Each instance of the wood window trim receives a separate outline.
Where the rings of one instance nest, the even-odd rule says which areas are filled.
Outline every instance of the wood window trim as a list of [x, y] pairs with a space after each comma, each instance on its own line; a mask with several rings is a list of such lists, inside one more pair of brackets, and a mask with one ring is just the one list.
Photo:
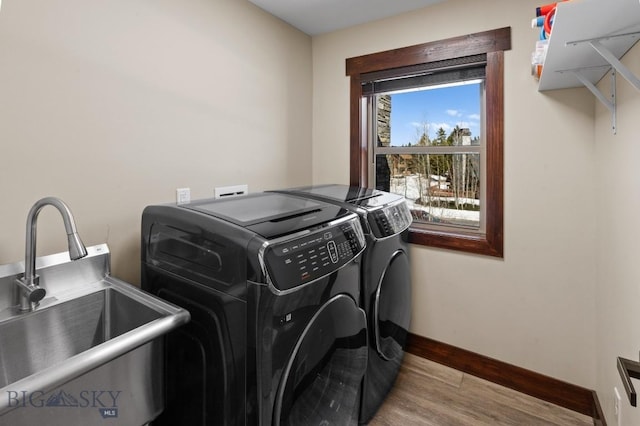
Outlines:
[[504, 136], [504, 51], [511, 48], [511, 27], [499, 29], [483, 32], [350, 58], [346, 59], [346, 75], [350, 77], [350, 185], [368, 186], [367, 166], [368, 162], [368, 146], [363, 127], [361, 102], [362, 96], [362, 75], [367, 73], [411, 66], [432, 62], [485, 53], [487, 58], [486, 73], [486, 165], [488, 172], [486, 178], [486, 235], [479, 235], [431, 230], [412, 227], [409, 234], [409, 241], [416, 244], [498, 257], [503, 257], [504, 152], [503, 148]]

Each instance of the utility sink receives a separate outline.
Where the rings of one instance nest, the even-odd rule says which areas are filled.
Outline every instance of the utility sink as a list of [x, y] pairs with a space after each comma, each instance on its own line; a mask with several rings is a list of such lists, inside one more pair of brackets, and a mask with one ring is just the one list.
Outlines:
[[[152, 421], [163, 409], [163, 335], [190, 320], [188, 311], [165, 302], [129, 284], [108, 275], [109, 255], [106, 245], [88, 247], [89, 257], [71, 263], [63, 254], [39, 259], [40, 285], [47, 289], [47, 296], [33, 312], [19, 313], [14, 306], [0, 307], [0, 425], [79, 425], [94, 424], [143, 425]], [[19, 266], [0, 265], [0, 303], [8, 296], [6, 288]]]

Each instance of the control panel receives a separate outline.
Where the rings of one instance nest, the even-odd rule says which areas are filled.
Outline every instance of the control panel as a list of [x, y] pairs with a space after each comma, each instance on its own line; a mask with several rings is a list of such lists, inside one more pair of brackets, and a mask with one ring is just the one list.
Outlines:
[[264, 253], [264, 260], [267, 271], [275, 287], [281, 290], [285, 290], [302, 285], [329, 274], [337, 270], [356, 257], [365, 247], [364, 236], [359, 222], [355, 218], [344, 223], [323, 228], [300, 237], [268, 245]]
[[409, 227], [412, 221], [412, 217], [408, 207], [404, 201], [397, 204], [386, 206], [383, 208], [370, 212], [368, 218], [369, 224], [375, 237], [378, 238], [383, 238], [397, 234]]

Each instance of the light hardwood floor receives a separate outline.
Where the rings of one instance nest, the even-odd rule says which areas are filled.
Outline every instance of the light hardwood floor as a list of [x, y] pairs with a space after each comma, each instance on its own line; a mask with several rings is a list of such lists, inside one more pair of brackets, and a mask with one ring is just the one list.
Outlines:
[[554, 425], [571, 426], [594, 426], [591, 418], [546, 402], [410, 354], [406, 354], [404, 362], [394, 387], [372, 421], [369, 426], [455, 426], [505, 425], [522, 426]]

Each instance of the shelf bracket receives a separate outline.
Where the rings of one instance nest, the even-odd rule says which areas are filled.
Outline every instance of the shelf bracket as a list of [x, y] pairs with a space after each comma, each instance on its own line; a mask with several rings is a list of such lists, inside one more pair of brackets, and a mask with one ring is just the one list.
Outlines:
[[607, 36], [596, 38], [572, 41], [567, 42], [565, 46], [587, 43], [608, 63], [617, 71], [633, 86], [638, 90], [640, 90], [640, 79], [628, 68], [605, 46], [600, 42], [603, 40], [607, 40], [615, 38], [628, 37], [636, 38], [640, 36], [640, 32], [636, 32], [627, 33]]
[[616, 119], [616, 71], [613, 67], [611, 71], [611, 96], [608, 98], [592, 83], [580, 73], [580, 70], [567, 70], [571, 73], [587, 88], [591, 91], [594, 96], [611, 112], [612, 118], [612, 131], [615, 136], [617, 131], [616, 126], [617, 126]]
[[588, 43], [618, 72], [633, 86], [638, 90], [640, 90], [640, 79], [637, 78], [632, 71], [628, 69], [625, 65], [620, 62], [618, 58], [598, 40], [593, 40]]

